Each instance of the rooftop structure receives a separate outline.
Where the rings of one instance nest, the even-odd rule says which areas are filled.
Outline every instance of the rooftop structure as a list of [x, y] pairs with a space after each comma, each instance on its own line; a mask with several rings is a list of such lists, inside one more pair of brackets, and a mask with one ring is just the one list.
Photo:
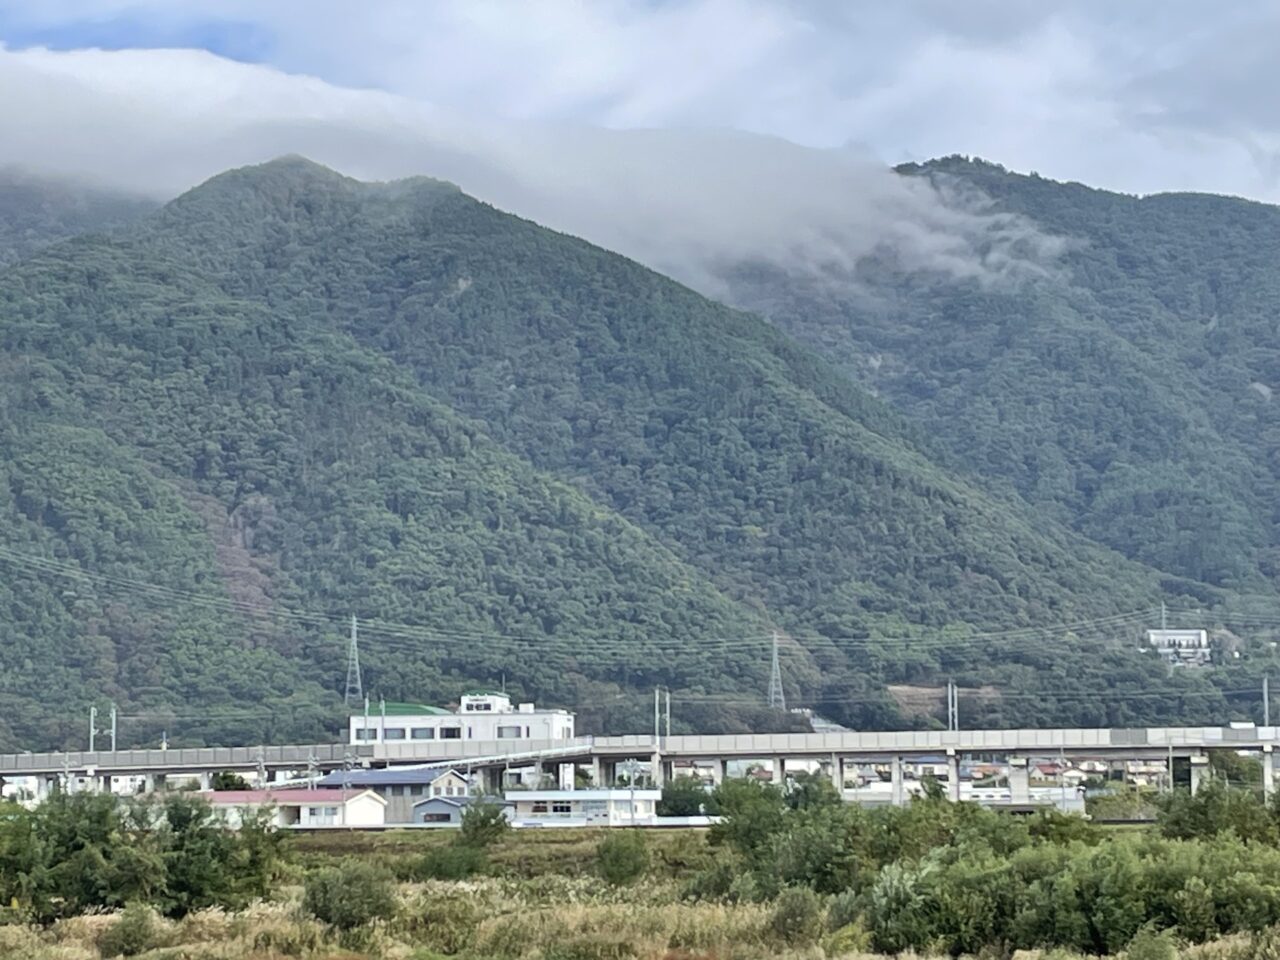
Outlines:
[[349, 720], [349, 743], [355, 745], [382, 742], [420, 742], [442, 740], [527, 740], [554, 741], [571, 739], [574, 735], [574, 715], [564, 710], [538, 710], [533, 703], [514, 704], [505, 693], [491, 691], [468, 691], [462, 695], [457, 711], [423, 705], [399, 703], [371, 703], [367, 711], [352, 715]]

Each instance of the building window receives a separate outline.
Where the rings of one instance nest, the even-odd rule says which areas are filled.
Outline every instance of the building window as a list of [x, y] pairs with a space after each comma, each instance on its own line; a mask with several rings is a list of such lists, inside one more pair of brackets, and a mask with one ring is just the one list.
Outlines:
[[417, 727], [412, 729], [410, 737], [414, 740], [430, 740], [435, 738], [435, 729], [430, 727]]
[[440, 739], [461, 739], [461, 728], [457, 727], [446, 727], [440, 729]]
[[410, 787], [410, 794], [413, 796], [419, 796], [423, 795], [424, 789], [423, 785], [417, 784]]
[[557, 814], [568, 814], [572, 812], [571, 802], [567, 801], [554, 801], [551, 806], [551, 812]]
[[404, 789], [403, 785], [392, 785], [389, 789], [389, 795], [393, 797], [398, 797], [403, 795]]
[[447, 813], [423, 813], [421, 822], [428, 823], [446, 823], [451, 822], [451, 816]]
[[445, 789], [445, 796], [455, 796], [455, 788], [452, 786], [447, 786]]
[[376, 728], [359, 728], [355, 730], [355, 739], [359, 741], [367, 741], [377, 739], [377, 732]]
[[387, 728], [384, 732], [383, 740], [404, 740], [406, 736], [406, 732], [404, 728]]
[[521, 738], [522, 730], [521, 726], [498, 726], [496, 732], [497, 739], [516, 739]]
[[338, 807], [324, 807], [324, 816], [332, 818], [337, 816], [338, 811]]
[[532, 803], [531, 812], [534, 814], [543, 814], [547, 813], [548, 809], [547, 803], [542, 801]]

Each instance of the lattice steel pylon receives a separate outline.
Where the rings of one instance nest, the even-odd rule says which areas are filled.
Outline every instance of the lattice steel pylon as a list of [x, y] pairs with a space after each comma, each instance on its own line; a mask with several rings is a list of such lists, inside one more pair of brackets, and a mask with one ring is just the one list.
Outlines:
[[779, 652], [779, 631], [774, 631], [772, 641], [772, 650], [771, 671], [768, 690], [768, 703], [771, 708], [786, 711], [785, 693], [783, 687], [780, 667]]
[[352, 615], [350, 636], [348, 648], [348, 663], [344, 699], [345, 703], [350, 706], [354, 703], [359, 704], [363, 699], [362, 680], [359, 659], [357, 617]]

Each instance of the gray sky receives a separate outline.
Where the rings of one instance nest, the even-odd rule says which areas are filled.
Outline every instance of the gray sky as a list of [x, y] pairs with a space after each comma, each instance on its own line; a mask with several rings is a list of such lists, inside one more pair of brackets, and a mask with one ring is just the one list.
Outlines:
[[350, 3], [331, 0], [0, 0], [0, 161], [82, 174], [157, 193], [172, 193], [228, 166], [299, 151], [361, 177], [438, 174], [493, 202], [663, 266], [696, 261], [747, 254], [842, 262], [886, 241], [930, 265], [980, 274], [1002, 267], [973, 253], [993, 236], [1012, 238], [1020, 227], [898, 185], [885, 164], [958, 152], [979, 155], [1017, 169], [1132, 192], [1197, 189], [1280, 201], [1280, 101], [1272, 94], [1280, 69], [1280, 7], [1254, 2], [995, 3], [984, 0], [879, 4], [808, 0], [567, 0]]

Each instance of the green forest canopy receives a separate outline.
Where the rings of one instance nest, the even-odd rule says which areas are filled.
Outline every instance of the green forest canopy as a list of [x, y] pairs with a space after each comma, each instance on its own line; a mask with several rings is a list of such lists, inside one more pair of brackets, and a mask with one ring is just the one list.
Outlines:
[[[939, 437], [761, 319], [716, 304], [630, 261], [496, 210], [434, 180], [364, 185], [294, 157], [217, 177], [122, 231], [60, 243], [0, 271], [0, 747], [80, 744], [89, 702], [118, 702], [126, 741], [149, 741], [165, 729], [180, 742], [318, 738], [337, 728], [346, 616], [365, 618], [366, 687], [388, 698], [448, 702], [466, 685], [504, 680], [520, 695], [579, 708], [584, 729], [640, 730], [654, 685], [674, 688], [680, 724], [703, 729], [744, 729], [785, 722], [762, 708], [772, 630], [782, 629], [791, 700], [861, 727], [911, 723], [885, 684], [935, 685], [950, 677], [983, 692], [964, 704], [970, 723], [1135, 723], [1232, 716], [1254, 710], [1262, 660], [1175, 678], [1136, 649], [1145, 614], [1158, 600], [1231, 609], [1232, 581], [1166, 573], [1145, 556], [1129, 559], [960, 464]], [[1051, 625], [1089, 620], [1073, 637]]]

